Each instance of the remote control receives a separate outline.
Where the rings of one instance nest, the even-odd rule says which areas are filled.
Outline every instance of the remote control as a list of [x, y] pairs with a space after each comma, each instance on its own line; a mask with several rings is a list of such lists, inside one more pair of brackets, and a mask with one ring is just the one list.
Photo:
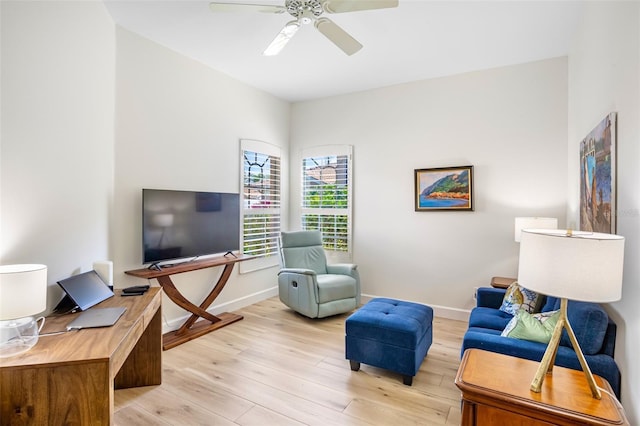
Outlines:
[[149, 288], [148, 284], [143, 286], [134, 286], [122, 289], [123, 293], [142, 293], [146, 292]]

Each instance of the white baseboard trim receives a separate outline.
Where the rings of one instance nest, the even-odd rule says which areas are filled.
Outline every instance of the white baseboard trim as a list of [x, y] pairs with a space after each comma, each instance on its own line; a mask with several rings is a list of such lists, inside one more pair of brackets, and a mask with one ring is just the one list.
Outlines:
[[469, 321], [470, 311], [462, 309], [447, 307], [436, 305], [430, 305], [434, 311], [434, 316], [449, 319], [467, 322]]
[[[449, 319], [456, 320], [468, 322], [470, 314], [470, 310], [461, 309], [442, 306], [436, 305], [427, 305], [432, 308], [434, 312], [434, 316]], [[363, 304], [372, 299], [378, 297], [388, 297], [386, 296], [379, 296], [364, 294], [362, 294], [362, 299], [361, 303]], [[407, 301], [417, 303], [425, 304], [426, 303], [407, 300]]]
[[[212, 314], [215, 315], [225, 312], [232, 312], [278, 295], [278, 287], [274, 285], [274, 287], [264, 290], [233, 300], [217, 305], [209, 307], [206, 311]], [[186, 314], [183, 316], [165, 321], [163, 327], [163, 334], [172, 331], [177, 330], [192, 314]]]
[[[207, 311], [214, 315], [224, 312], [232, 312], [278, 295], [278, 286], [274, 287], [214, 306], [210, 307]], [[434, 311], [434, 316], [443, 318], [468, 322], [470, 313], [469, 310], [447, 307], [436, 305], [429, 305]], [[171, 320], [165, 320], [163, 327], [163, 333], [165, 333], [176, 330], [192, 315], [187, 314]], [[378, 297], [387, 297], [385, 296], [379, 296], [362, 294], [361, 304], [365, 304], [371, 299]], [[425, 304], [421, 302], [413, 302], [417, 303]]]

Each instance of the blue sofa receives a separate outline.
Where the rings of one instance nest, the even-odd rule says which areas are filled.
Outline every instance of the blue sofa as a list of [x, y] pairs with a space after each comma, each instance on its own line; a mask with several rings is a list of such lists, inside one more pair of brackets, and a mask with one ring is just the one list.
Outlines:
[[[506, 289], [484, 288], [477, 289], [477, 306], [471, 311], [468, 329], [464, 335], [461, 354], [467, 349], [476, 348], [537, 361], [542, 360], [547, 344], [501, 336], [502, 332], [513, 316], [500, 310]], [[568, 319], [592, 373], [606, 378], [617, 396], [620, 400], [620, 371], [614, 360], [616, 325], [609, 317], [601, 306], [594, 303], [570, 301], [567, 310]], [[554, 364], [581, 371], [581, 366], [565, 330], [564, 329]], [[560, 308], [560, 299], [544, 296], [541, 312], [553, 311]]]

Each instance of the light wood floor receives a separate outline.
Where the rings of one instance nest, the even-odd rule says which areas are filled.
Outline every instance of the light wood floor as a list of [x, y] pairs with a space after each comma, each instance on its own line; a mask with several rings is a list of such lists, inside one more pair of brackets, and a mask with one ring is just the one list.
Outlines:
[[159, 386], [115, 391], [115, 424], [123, 426], [148, 425], [409, 425], [460, 425], [460, 393], [454, 384], [462, 338], [467, 326], [466, 322], [435, 318], [433, 325], [433, 343], [411, 387], [403, 385], [398, 374], [362, 364], [359, 372], [352, 372], [344, 355], [344, 323], [348, 314], [317, 320], [310, 320], [289, 310], [276, 297], [237, 311], [245, 316], [243, 320], [170, 350], [163, 352], [163, 383]]

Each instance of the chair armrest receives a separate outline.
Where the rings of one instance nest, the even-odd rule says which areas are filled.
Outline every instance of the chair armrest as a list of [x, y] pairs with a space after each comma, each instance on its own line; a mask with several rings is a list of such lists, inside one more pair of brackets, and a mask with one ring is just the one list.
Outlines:
[[298, 274], [305, 275], [309, 275], [311, 276], [316, 275], [316, 272], [310, 269], [298, 268], [282, 268], [278, 273], [278, 275], [285, 273]]
[[356, 283], [356, 306], [359, 306], [361, 302], [361, 289], [359, 273], [356, 264], [344, 263], [335, 264], [327, 265], [327, 273], [332, 274], [346, 275], [350, 276], [355, 279]]
[[486, 307], [490, 308], [499, 309], [502, 304], [506, 291], [505, 289], [484, 287], [477, 288], [476, 294], [477, 306], [480, 307]]
[[353, 271], [357, 270], [357, 264], [349, 264], [343, 263], [345, 264], [335, 264], [327, 265], [327, 273], [332, 274], [349, 275], [353, 275]]
[[278, 281], [279, 297], [282, 302], [296, 311], [311, 318], [315, 318], [318, 316], [319, 304], [319, 291], [317, 283], [317, 276], [315, 272], [311, 270], [302, 268], [285, 268], [280, 271], [278, 275]]

